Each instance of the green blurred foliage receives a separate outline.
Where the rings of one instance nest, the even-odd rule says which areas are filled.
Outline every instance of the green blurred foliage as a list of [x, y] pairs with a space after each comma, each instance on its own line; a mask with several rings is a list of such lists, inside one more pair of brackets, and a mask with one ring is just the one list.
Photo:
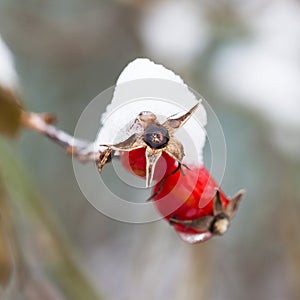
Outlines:
[[[0, 253], [4, 260], [1, 265], [1, 274], [3, 284], [7, 283], [12, 274], [11, 273], [14, 266], [15, 275], [15, 289], [19, 286], [30, 299], [31, 289], [37, 289], [37, 299], [53, 299], [50, 295], [60, 294], [60, 299], [100, 299], [88, 282], [76, 262], [74, 253], [66, 238], [61, 231], [58, 220], [53, 216], [51, 210], [34, 187], [30, 181], [28, 173], [22, 167], [20, 162], [16, 160], [13, 149], [0, 138], [0, 176], [4, 191], [1, 195], [1, 233], [2, 241]], [[5, 223], [9, 224], [9, 235], [7, 235]], [[52, 284], [49, 287], [46, 281], [51, 279]], [[41, 277], [37, 274], [43, 274]]]

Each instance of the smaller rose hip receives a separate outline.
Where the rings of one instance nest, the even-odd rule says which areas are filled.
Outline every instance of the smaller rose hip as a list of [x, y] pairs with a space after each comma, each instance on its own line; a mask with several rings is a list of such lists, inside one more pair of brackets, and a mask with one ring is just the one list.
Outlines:
[[[183, 173], [179, 171], [172, 175], [165, 178], [163, 185], [159, 182], [154, 188], [154, 195], [153, 199], [158, 210], [170, 223], [182, 238], [193, 243], [203, 241], [208, 239], [215, 235], [221, 235], [225, 233], [229, 227], [230, 223], [236, 212], [241, 199], [244, 193], [244, 190], [239, 191], [236, 196], [231, 199], [227, 198], [205, 167], [191, 167]], [[202, 236], [203, 238], [197, 239], [197, 236]], [[192, 188], [191, 183], [195, 183]]]

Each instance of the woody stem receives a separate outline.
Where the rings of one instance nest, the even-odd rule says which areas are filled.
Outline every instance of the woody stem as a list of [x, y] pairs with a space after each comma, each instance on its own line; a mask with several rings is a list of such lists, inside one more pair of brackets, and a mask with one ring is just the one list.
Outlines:
[[55, 121], [55, 117], [50, 114], [41, 114], [29, 112], [22, 111], [21, 118], [22, 125], [27, 128], [42, 134], [61, 146], [66, 149], [68, 154], [73, 156], [80, 161], [96, 161], [98, 157], [98, 153], [94, 151], [92, 143], [84, 141], [77, 139], [65, 132], [59, 129], [52, 125]]

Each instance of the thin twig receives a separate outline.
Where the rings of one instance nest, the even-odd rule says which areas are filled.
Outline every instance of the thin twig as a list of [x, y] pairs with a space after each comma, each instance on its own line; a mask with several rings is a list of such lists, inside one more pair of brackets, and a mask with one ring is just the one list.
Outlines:
[[52, 125], [56, 120], [55, 116], [47, 113], [43, 114], [22, 111], [21, 117], [21, 121], [23, 126], [32, 130], [40, 133], [46, 136], [64, 148], [65, 148], [68, 154], [73, 156], [82, 162], [91, 161], [95, 161], [99, 158], [99, 153], [94, 150], [93, 143], [84, 141], [77, 139], [63, 131], [58, 129]]

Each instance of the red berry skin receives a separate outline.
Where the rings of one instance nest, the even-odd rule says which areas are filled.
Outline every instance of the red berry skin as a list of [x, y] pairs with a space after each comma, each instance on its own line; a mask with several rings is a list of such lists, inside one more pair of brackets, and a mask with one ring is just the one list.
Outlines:
[[[212, 201], [216, 193], [216, 188], [220, 189], [220, 196], [224, 207], [226, 207], [229, 201], [204, 166], [196, 167], [190, 165], [190, 170], [185, 169], [183, 173], [179, 171], [166, 179], [160, 192], [154, 199], [156, 207], [166, 220], [168, 220], [172, 217], [178, 220], [191, 220], [213, 214], [213, 203]], [[189, 228], [184, 225], [178, 224], [174, 224], [174, 229], [179, 232], [195, 234], [200, 233], [193, 229]], [[154, 194], [159, 190], [160, 184], [158, 183], [154, 188]]]
[[[120, 156], [122, 164], [126, 170], [135, 175], [139, 177], [146, 178], [146, 167], [145, 148], [140, 148], [131, 151], [125, 152], [120, 152]], [[163, 153], [160, 159], [159, 159], [155, 168], [153, 179], [157, 181], [161, 180], [165, 175], [169, 173], [169, 170], [172, 170], [176, 164], [177, 164], [175, 160], [165, 153]]]
[[[220, 189], [218, 185], [204, 166], [188, 166], [189, 169], [182, 167], [182, 171], [178, 170], [176, 173], [169, 176], [177, 167], [177, 162], [164, 152], [157, 164], [155, 169], [154, 178], [157, 182], [153, 189], [153, 194], [157, 193], [153, 200], [159, 212], [168, 222], [170, 218], [175, 218], [178, 220], [192, 220], [209, 215], [213, 215], [213, 199], [216, 193], [217, 188], [220, 192], [220, 197], [224, 207], [226, 207], [229, 201], [228, 199]], [[144, 178], [146, 174], [146, 170], [145, 147], [130, 151], [121, 153], [121, 162], [126, 169], [133, 174]], [[173, 224], [174, 228], [181, 238], [191, 243], [203, 242], [209, 239], [213, 236], [209, 231], [205, 232], [199, 232], [184, 225], [178, 224]], [[203, 234], [203, 237], [197, 239], [198, 234]]]

